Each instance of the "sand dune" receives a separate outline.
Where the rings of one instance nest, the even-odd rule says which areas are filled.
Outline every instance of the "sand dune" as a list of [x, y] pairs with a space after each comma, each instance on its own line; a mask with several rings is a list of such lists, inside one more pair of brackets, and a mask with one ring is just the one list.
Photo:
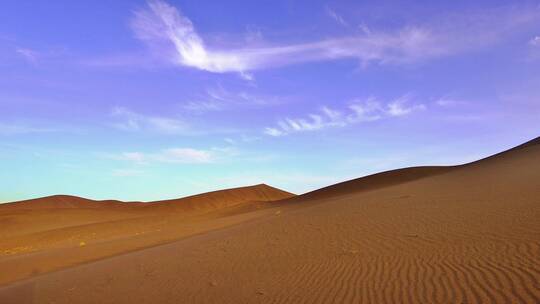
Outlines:
[[5, 210], [26, 210], [49, 209], [68, 209], [72, 208], [81, 209], [106, 208], [108, 209], [116, 207], [125, 209], [129, 207], [161, 208], [166, 207], [171, 209], [186, 210], [204, 210], [218, 208], [251, 201], [269, 201], [278, 200], [294, 196], [294, 194], [263, 184], [251, 186], [235, 188], [210, 192], [177, 199], [159, 201], [142, 203], [143, 202], [124, 202], [116, 200], [103, 200], [99, 201], [68, 195], [58, 195], [9, 203], [0, 204], [0, 211]]
[[[139, 202], [97, 201], [71, 196], [60, 195], [0, 205], [0, 270], [0, 285], [28, 277], [133, 250], [168, 242], [191, 235], [237, 223], [239, 219], [229, 218], [216, 218], [215, 213], [228, 208], [240, 207], [247, 204], [254, 205], [261, 202], [290, 198], [293, 194], [262, 184], [253, 186], [216, 191], [174, 200], [143, 203]], [[247, 219], [253, 215], [243, 217]], [[79, 250], [84, 247], [84, 252]]]
[[16, 202], [0, 204], [0, 210], [17, 210], [30, 209], [34, 210], [39, 209], [57, 209], [80, 208], [90, 208], [111, 207], [121, 202], [112, 200], [102, 201], [97, 201], [69, 195], [55, 195], [52, 196]]
[[257, 202], [274, 201], [293, 197], [294, 194], [263, 184], [258, 185], [215, 191], [178, 199], [143, 203], [139, 202], [124, 202], [112, 200], [97, 201], [74, 196], [59, 195], [11, 203], [0, 204], [0, 222], [3, 228], [0, 232], [0, 238], [3, 238], [36, 232], [50, 231], [57, 228], [72, 227], [79, 227], [90, 224], [109, 222], [118, 222], [124, 220], [168, 215], [181, 216], [191, 216], [211, 212], [225, 208], [241, 205], [248, 203], [253, 204]]
[[[32, 244], [40, 239], [53, 240], [68, 235], [98, 234], [83, 246], [59, 242], [60, 246], [46, 245], [33, 252], [16, 252], [0, 256], [0, 303], [489, 303], [539, 303], [540, 296], [540, 138], [521, 146], [467, 165], [448, 167], [423, 167], [394, 170], [342, 183], [298, 196], [260, 186], [243, 200], [237, 200], [235, 195], [214, 194], [204, 202], [204, 212], [198, 212], [201, 197], [193, 197], [185, 205], [163, 202], [155, 203], [155, 207], [130, 207], [121, 211], [114, 207], [99, 208], [104, 221], [91, 222], [88, 214], [79, 216], [87, 221], [82, 225], [66, 220], [62, 228], [39, 230], [39, 222], [34, 231], [27, 234], [14, 231], [0, 237], [0, 245], [25, 239]], [[27, 212], [46, 217], [42, 210], [9, 208], [0, 210], [0, 226], [9, 227]], [[71, 208], [71, 213], [82, 210], [96, 212], [90, 208]], [[149, 232], [137, 235], [138, 228]], [[30, 217], [20, 222], [29, 223]]]
[[154, 208], [173, 209], [179, 211], [186, 211], [203, 210], [205, 211], [223, 208], [249, 202], [275, 201], [293, 197], [293, 194], [264, 184], [260, 184], [255, 186], [230, 189], [211, 192], [179, 199], [153, 202], [149, 207]]

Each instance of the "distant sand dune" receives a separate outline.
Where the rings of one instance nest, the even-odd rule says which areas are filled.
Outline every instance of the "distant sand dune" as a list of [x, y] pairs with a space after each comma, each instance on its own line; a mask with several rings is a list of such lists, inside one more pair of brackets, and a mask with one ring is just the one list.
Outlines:
[[[34, 275], [48, 272], [129, 251], [172, 241], [195, 234], [227, 226], [248, 219], [257, 214], [244, 216], [241, 220], [233, 217], [221, 218], [213, 214], [231, 208], [239, 208], [243, 205], [256, 205], [262, 202], [287, 198], [295, 195], [260, 183], [260, 185], [216, 191], [179, 199], [145, 203], [138, 202], [96, 201], [72, 196], [60, 195], [0, 205], [0, 269], [6, 269], [0, 273], [0, 285]], [[79, 249], [81, 242], [85, 244], [84, 252]]]
[[58, 195], [16, 202], [0, 204], [0, 211], [9, 210], [26, 210], [49, 209], [91, 209], [102, 208], [113, 209], [117, 208], [128, 209], [134, 209], [142, 207], [149, 209], [158, 208], [164, 208], [182, 210], [201, 210], [214, 209], [237, 204], [253, 201], [272, 201], [292, 197], [294, 194], [263, 184], [258, 185], [221, 190], [200, 194], [178, 199], [165, 200], [145, 203], [139, 202], [125, 202], [114, 200], [109, 200], [97, 201], [74, 196], [64, 195]]
[[[197, 212], [197, 197], [183, 207], [140, 207], [117, 214], [118, 209], [106, 207], [109, 218], [106, 222], [87, 223], [80, 227], [71, 222], [51, 232], [35, 230], [31, 233], [4, 235], [0, 240], [16, 241], [43, 232], [43, 239], [97, 232], [100, 236], [81, 247], [77, 244], [45, 247], [35, 252], [0, 256], [0, 268], [7, 270], [8, 275], [1, 275], [0, 303], [363, 303], [540, 303], [540, 138], [511, 150], [467, 165], [448, 167], [420, 167], [390, 171], [331, 186], [296, 197], [264, 187], [240, 202], [216, 195], [205, 203], [204, 212]], [[0, 210], [0, 224], [7, 227], [24, 214], [19, 210]], [[32, 273], [31, 268], [48, 264], [56, 266]], [[128, 236], [141, 226], [148, 234]], [[28, 273], [21, 275], [19, 270], [25, 267]], [[35, 210], [36, 217], [46, 216]], [[94, 261], [80, 265], [80, 261]]]

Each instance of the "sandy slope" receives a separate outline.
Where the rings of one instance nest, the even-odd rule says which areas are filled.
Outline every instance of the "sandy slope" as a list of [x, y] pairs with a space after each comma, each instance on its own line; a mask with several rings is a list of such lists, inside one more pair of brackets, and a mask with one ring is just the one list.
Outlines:
[[290, 198], [293, 194], [262, 184], [254, 186], [237, 188], [211, 192], [180, 199], [146, 203], [135, 202], [127, 203], [116, 201], [96, 201], [70, 196], [55, 196], [0, 205], [0, 285], [43, 273], [129, 251], [172, 241], [183, 237], [242, 222], [258, 214], [254, 213], [241, 217], [216, 218], [215, 213], [248, 204], [255, 206], [261, 202]]
[[[529, 144], [465, 166], [412, 168], [388, 172], [336, 185], [278, 202], [228, 205], [186, 220], [198, 234], [164, 245], [152, 247], [41, 275], [0, 288], [0, 303], [313, 303], [539, 303], [540, 296], [540, 139]], [[87, 254], [86, 251], [105, 251], [111, 248], [92, 246], [42, 251], [52, 260], [61, 260], [69, 250], [75, 250], [74, 256]], [[14, 254], [3, 261], [17, 261], [39, 267], [39, 259], [32, 260], [32, 254]], [[141, 245], [148, 241], [136, 236], [133, 241]], [[0, 269], [8, 266], [0, 260]], [[98, 225], [91, 229], [105, 229]]]

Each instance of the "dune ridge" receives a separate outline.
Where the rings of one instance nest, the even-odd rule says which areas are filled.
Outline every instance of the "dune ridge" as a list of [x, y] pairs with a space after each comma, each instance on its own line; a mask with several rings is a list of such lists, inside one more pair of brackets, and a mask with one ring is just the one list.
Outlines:
[[259, 184], [254, 186], [242, 187], [224, 190], [220, 190], [201, 194], [178, 199], [152, 202], [149, 208], [172, 208], [179, 211], [184, 211], [208, 209], [217, 209], [236, 205], [249, 202], [271, 202], [296, 196], [289, 192], [269, 186], [265, 184]]
[[252, 201], [269, 201], [287, 198], [294, 196], [294, 194], [263, 184], [257, 185], [220, 190], [194, 195], [177, 199], [173, 199], [147, 202], [125, 202], [117, 200], [95, 200], [69, 195], [56, 195], [39, 198], [0, 204], [0, 210], [15, 209], [60, 209], [77, 208], [81, 209], [92, 208], [124, 208], [133, 207], [156, 208], [170, 207], [176, 209], [182, 210], [205, 209], [206, 207], [217, 208]]
[[[98, 201], [67, 195], [58, 195], [0, 205], [0, 268], [13, 270], [9, 272], [0, 272], [0, 285], [29, 277], [125, 252], [165, 243], [198, 233], [234, 224], [235, 220], [221, 219], [209, 220], [216, 218], [215, 213], [222, 210], [292, 197], [294, 194], [263, 184], [241, 187], [210, 192], [178, 199], [152, 202], [124, 202], [113, 200]], [[64, 259], [58, 259], [55, 252], [63, 251]], [[82, 246], [96, 250], [86, 250], [82, 255], [79, 251]]]
[[447, 166], [425, 166], [409, 167], [391, 170], [373, 174], [324, 187], [310, 192], [286, 199], [283, 201], [291, 202], [295, 202], [315, 200], [354, 193], [363, 192], [400, 184], [440, 174], [446, 173], [450, 171], [488, 162], [495, 159], [514, 156], [515, 152], [532, 146], [540, 145], [540, 136], [534, 139], [510, 149], [472, 162], [461, 165]]

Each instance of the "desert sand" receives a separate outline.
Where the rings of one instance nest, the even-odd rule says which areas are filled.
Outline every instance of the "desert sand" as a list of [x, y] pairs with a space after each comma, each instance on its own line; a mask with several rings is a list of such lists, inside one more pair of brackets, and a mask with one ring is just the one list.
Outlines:
[[176, 200], [146, 203], [137, 202], [95, 201], [69, 196], [56, 196], [0, 205], [0, 303], [438, 303], [540, 303], [540, 138], [510, 150], [466, 165], [446, 167], [416, 167], [385, 172], [334, 185], [298, 196], [266, 185], [259, 185], [213, 192]]

